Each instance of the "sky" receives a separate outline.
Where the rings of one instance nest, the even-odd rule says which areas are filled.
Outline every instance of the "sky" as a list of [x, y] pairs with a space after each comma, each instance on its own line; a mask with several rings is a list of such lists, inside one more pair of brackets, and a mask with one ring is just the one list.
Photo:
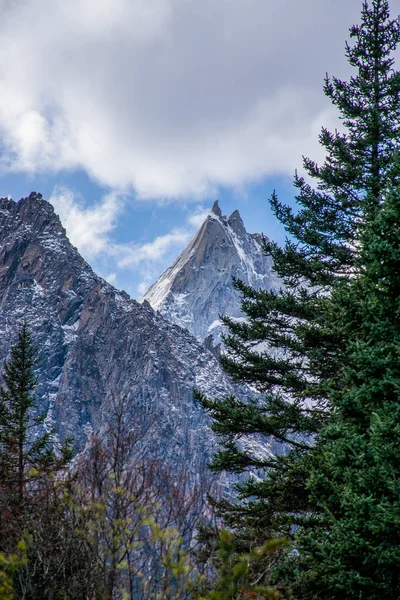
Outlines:
[[[343, 51], [350, 26], [359, 21], [362, 0], [115, 0], [0, 0], [1, 31], [0, 44], [0, 194], [17, 200], [36, 190], [53, 204], [73, 244], [100, 275], [138, 299], [189, 242], [218, 197], [224, 215], [239, 209], [249, 232], [262, 232], [281, 243], [286, 233], [270, 212], [268, 199], [274, 189], [283, 201], [293, 203], [292, 179], [295, 169], [302, 170], [302, 155], [321, 161], [324, 157], [317, 138], [322, 125], [331, 129], [338, 126], [336, 111], [322, 93], [325, 73], [345, 79], [350, 73]], [[398, 0], [392, 0], [392, 12], [399, 9]]]

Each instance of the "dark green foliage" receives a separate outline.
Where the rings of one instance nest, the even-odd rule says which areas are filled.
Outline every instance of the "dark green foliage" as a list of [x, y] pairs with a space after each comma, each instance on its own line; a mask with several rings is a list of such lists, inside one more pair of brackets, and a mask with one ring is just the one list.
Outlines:
[[331, 422], [321, 433], [321, 439], [307, 486], [320, 517], [318, 527], [300, 533], [298, 543], [300, 554], [298, 592], [300, 598], [400, 598], [400, 464], [399, 459], [400, 437], [400, 169], [395, 163], [387, 188], [381, 190], [379, 210], [364, 229], [358, 261], [364, 272], [347, 286], [340, 299], [341, 306], [346, 309], [347, 322], [351, 328], [347, 364], [341, 371], [341, 388], [332, 394], [334, 411]]
[[[356, 72], [348, 82], [326, 77], [324, 91], [339, 111], [344, 132], [321, 131], [320, 141], [328, 156], [322, 166], [306, 158], [303, 163], [309, 178], [295, 176], [297, 211], [281, 204], [274, 193], [270, 204], [290, 235], [284, 248], [266, 240], [265, 246], [286, 286], [281, 292], [258, 292], [237, 281], [236, 286], [242, 293], [246, 323], [223, 318], [230, 332], [225, 341], [228, 350], [221, 363], [234, 379], [252, 384], [263, 396], [245, 404], [230, 397], [222, 401], [199, 398], [214, 419], [213, 429], [223, 438], [223, 447], [213, 460], [211, 467], [241, 473], [253, 470], [265, 476], [239, 484], [239, 506], [224, 503], [219, 506], [228, 523], [237, 528], [238, 536], [252, 543], [254, 537], [293, 534], [297, 525], [304, 554], [299, 557], [303, 598], [399, 598], [394, 567], [398, 558], [398, 491], [394, 482], [399, 471], [394, 459], [398, 433], [399, 333], [398, 195], [399, 175], [396, 156], [400, 146], [400, 74], [394, 70], [393, 52], [400, 41], [399, 21], [390, 19], [387, 0], [376, 0], [363, 4], [361, 24], [350, 29], [351, 44], [346, 46], [347, 59]], [[272, 436], [275, 451], [285, 442], [286, 453], [264, 460], [241, 444], [242, 435]], [[295, 560], [291, 555], [288, 579], [292, 579]], [[393, 439], [386, 441], [383, 431]]]
[[0, 550], [11, 556], [22, 542], [26, 551], [25, 558], [13, 571], [12, 597], [43, 600], [47, 598], [65, 600], [71, 590], [71, 597], [85, 599], [91, 596], [90, 585], [93, 579], [89, 577], [93, 570], [93, 562], [84, 539], [78, 530], [85, 525], [76, 518], [67, 501], [67, 490], [71, 480], [67, 467], [72, 457], [71, 440], [56, 446], [53, 440], [53, 431], [45, 428], [45, 415], [38, 414], [38, 409], [34, 394], [37, 383], [35, 369], [38, 364], [37, 354], [28, 325], [24, 322], [19, 330], [17, 343], [12, 347], [10, 359], [4, 363], [3, 380], [4, 384], [0, 389]]
[[4, 366], [3, 378], [4, 384], [0, 389], [0, 486], [15, 494], [14, 505], [23, 506], [26, 492], [38, 489], [41, 481], [51, 473], [64, 468], [72, 457], [71, 441], [67, 440], [61, 447], [56, 457], [52, 440], [53, 431], [42, 431], [46, 414], [38, 415], [36, 401], [33, 393], [38, 382], [34, 370], [38, 363], [37, 355], [27, 323], [23, 322], [18, 335], [18, 342], [11, 348], [11, 356]]

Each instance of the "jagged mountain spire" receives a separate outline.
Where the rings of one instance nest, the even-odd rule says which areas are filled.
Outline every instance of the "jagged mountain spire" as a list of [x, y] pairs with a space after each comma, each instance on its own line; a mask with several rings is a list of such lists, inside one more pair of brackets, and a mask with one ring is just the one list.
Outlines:
[[242, 219], [238, 210], [235, 210], [228, 219], [228, 223], [233, 230], [237, 233], [242, 235], [246, 233], [244, 223]]
[[211, 212], [218, 217], [221, 217], [222, 215], [222, 214], [221, 210], [219, 206], [219, 202], [218, 199], [214, 202]]
[[233, 276], [258, 289], [269, 289], [279, 287], [280, 283], [271, 268], [271, 261], [263, 254], [261, 234], [247, 234], [242, 218], [236, 209], [227, 220], [223, 215], [216, 199], [209, 215], [193, 239], [172, 265], [145, 294], [143, 298], [147, 301], [166, 318], [186, 328], [202, 341], [212, 333], [215, 343], [219, 342], [221, 331], [219, 316], [223, 314], [238, 318], [242, 317], [239, 294], [232, 284]]

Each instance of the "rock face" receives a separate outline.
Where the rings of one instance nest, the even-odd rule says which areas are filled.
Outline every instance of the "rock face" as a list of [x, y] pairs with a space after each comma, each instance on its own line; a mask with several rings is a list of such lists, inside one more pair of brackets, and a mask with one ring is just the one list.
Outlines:
[[[67, 239], [65, 231], [51, 205], [33, 192], [29, 197], [16, 202], [8, 199], [0, 199], [0, 331], [1, 335], [0, 362], [5, 359], [11, 345], [15, 342], [19, 323], [26, 318], [42, 358], [38, 369], [39, 385], [37, 390], [41, 409], [47, 412], [46, 426], [54, 424], [60, 439], [70, 434], [74, 436], [77, 446], [83, 448], [90, 429], [99, 430], [105, 419], [111, 418], [107, 408], [109, 398], [124, 398], [134, 426], [154, 414], [158, 420], [157, 435], [148, 440], [152, 447], [168, 464], [186, 467], [193, 480], [204, 477], [206, 463], [216, 443], [203, 410], [193, 399], [192, 390], [198, 388], [215, 397], [233, 393], [231, 385], [214, 356], [187, 331], [168, 322], [153, 310], [147, 301], [140, 305], [97, 276]], [[202, 243], [204, 257], [212, 251], [220, 255], [217, 269], [231, 269], [225, 258], [228, 237], [218, 233], [219, 246], [211, 249], [206, 239]], [[214, 214], [206, 226], [234, 232], [240, 227], [238, 216], [235, 227]]]
[[219, 342], [221, 331], [220, 314], [241, 319], [240, 295], [232, 285], [232, 277], [242, 280], [246, 284], [258, 289], [268, 290], [280, 288], [280, 281], [272, 269], [271, 259], [262, 252], [262, 235], [247, 233], [240, 215], [236, 209], [228, 219], [222, 214], [217, 200], [210, 213], [194, 238], [176, 260], [147, 291], [143, 298], [149, 302], [151, 306], [169, 320], [186, 328], [202, 341], [212, 334], [214, 344]]

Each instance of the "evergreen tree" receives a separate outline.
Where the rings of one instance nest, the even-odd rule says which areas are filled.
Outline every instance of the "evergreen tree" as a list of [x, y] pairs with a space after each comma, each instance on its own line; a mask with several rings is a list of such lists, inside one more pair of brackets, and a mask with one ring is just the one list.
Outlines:
[[[344, 132], [321, 130], [320, 142], [326, 151], [326, 159], [321, 166], [306, 157], [304, 167], [315, 186], [296, 174], [295, 180], [297, 212], [281, 204], [274, 193], [271, 200], [272, 208], [290, 236], [283, 248], [266, 240], [265, 249], [273, 258], [275, 271], [282, 277], [285, 286], [279, 293], [256, 291], [237, 280], [236, 285], [243, 295], [242, 309], [247, 317], [246, 322], [235, 322], [228, 318], [223, 319], [230, 331], [226, 339], [227, 354], [222, 357], [222, 364], [235, 380], [251, 383], [264, 395], [247, 403], [231, 397], [220, 401], [198, 396], [214, 419], [213, 428], [224, 440], [222, 448], [213, 459], [212, 469], [242, 473], [250, 470], [265, 471], [264, 478], [251, 478], [238, 486], [240, 503], [234, 505], [226, 502], [219, 505], [228, 523], [236, 527], [245, 536], [259, 532], [263, 535], [292, 534], [294, 524], [305, 531], [320, 522], [318, 492], [310, 493], [305, 484], [318, 463], [320, 448], [324, 446], [328, 428], [337, 426], [337, 398], [342, 388], [347, 365], [354, 364], [355, 322], [356, 309], [350, 299], [365, 273], [368, 243], [373, 231], [379, 239], [378, 225], [389, 181], [398, 181], [394, 175], [395, 156], [400, 144], [400, 74], [394, 70], [393, 53], [400, 40], [398, 21], [390, 19], [388, 0], [376, 0], [363, 4], [360, 25], [350, 28], [351, 43], [346, 45], [346, 56], [355, 73], [349, 82], [326, 77], [324, 91], [339, 110]], [[264, 459], [241, 444], [241, 436], [260, 435], [273, 437], [276, 449], [283, 443], [287, 451]], [[365, 304], [357, 316], [359, 327], [368, 313]], [[386, 287], [380, 273], [379, 286]], [[320, 442], [321, 428], [325, 434]]]
[[18, 342], [12, 347], [10, 359], [5, 362], [3, 374], [4, 385], [0, 389], [0, 489], [11, 496], [14, 508], [23, 508], [27, 493], [33, 493], [43, 479], [56, 471], [64, 468], [72, 456], [72, 452], [69, 439], [64, 443], [56, 456], [52, 438], [53, 431], [42, 432], [45, 414], [37, 415], [37, 404], [33, 393], [37, 385], [37, 379], [34, 368], [38, 365], [37, 351], [32, 342], [32, 336], [25, 321], [18, 332]]
[[[299, 550], [297, 592], [300, 598], [392, 599], [400, 597], [400, 463], [399, 458], [400, 436], [400, 161], [395, 166], [385, 189], [381, 189], [379, 202], [371, 198], [372, 213], [368, 225], [364, 228], [357, 260], [361, 274], [332, 296], [332, 306], [338, 305], [342, 319], [349, 324], [347, 362], [340, 372], [340, 386], [331, 393], [333, 412], [330, 422], [320, 433], [320, 441], [311, 462], [308, 486], [316, 511], [308, 516], [314, 526], [299, 531], [297, 545]], [[296, 566], [290, 560], [290, 572]]]

